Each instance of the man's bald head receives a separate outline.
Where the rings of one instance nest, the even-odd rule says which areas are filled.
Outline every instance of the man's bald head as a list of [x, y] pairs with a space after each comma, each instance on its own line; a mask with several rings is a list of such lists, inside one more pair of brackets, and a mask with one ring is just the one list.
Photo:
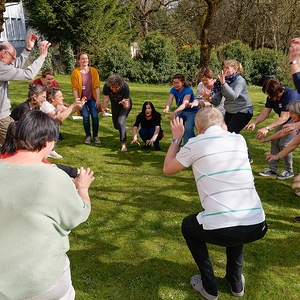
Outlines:
[[16, 50], [10, 43], [6, 42], [2, 42], [0, 45], [0, 61], [5, 63], [9, 65], [13, 64], [16, 57]]

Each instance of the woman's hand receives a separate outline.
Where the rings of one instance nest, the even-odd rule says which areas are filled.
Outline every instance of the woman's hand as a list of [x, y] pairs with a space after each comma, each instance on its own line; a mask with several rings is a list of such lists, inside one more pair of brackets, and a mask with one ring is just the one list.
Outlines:
[[154, 142], [154, 140], [152, 139], [148, 140], [146, 140], [146, 144], [145, 142], [146, 146], [152, 146]]
[[130, 144], [134, 144], [135, 142], [139, 147], [140, 145], [139, 141], [135, 138], [134, 137]]
[[169, 109], [169, 108], [166, 107], [163, 111], [164, 114], [168, 113]]
[[169, 117], [167, 118], [171, 120], [175, 118], [176, 114], [172, 113], [166, 117]]
[[275, 156], [277, 155], [273, 155], [269, 152], [266, 152], [265, 155], [266, 159], [268, 162], [273, 161], [279, 160], [279, 157]]
[[265, 128], [262, 128], [258, 130], [256, 135], [256, 139], [260, 140], [261, 138], [262, 137], [266, 136], [268, 134], [269, 130]]
[[208, 91], [205, 89], [201, 89], [201, 93], [202, 99], [203, 97], [206, 101], [207, 100], [212, 96], [212, 92]]
[[251, 130], [252, 132], [255, 128], [257, 126], [253, 123], [249, 123], [251, 124], [247, 124], [245, 127], [246, 130]]
[[94, 172], [89, 168], [85, 169], [82, 167], [78, 170], [80, 170], [79, 174], [73, 181], [75, 185], [78, 190], [83, 189], [88, 189], [95, 178], [94, 177]]
[[225, 78], [225, 74], [223, 69], [221, 72], [221, 74], [222, 75], [218, 76], [218, 80], [219, 79], [222, 86], [226, 83]]

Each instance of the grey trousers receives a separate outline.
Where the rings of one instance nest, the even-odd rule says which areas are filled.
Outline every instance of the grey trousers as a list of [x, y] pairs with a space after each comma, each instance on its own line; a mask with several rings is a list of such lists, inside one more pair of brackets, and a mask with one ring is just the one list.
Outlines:
[[[271, 141], [271, 151], [270, 149], [271, 154], [275, 155], [281, 151], [292, 141], [296, 134], [296, 132], [295, 132], [288, 135], [287, 136], [277, 140]], [[291, 172], [293, 172], [293, 164], [292, 153], [290, 153], [281, 159], [285, 160], [284, 161], [284, 170]], [[269, 162], [269, 168], [273, 171], [277, 173], [278, 165], [279, 160], [275, 161], [273, 161]], [[280, 125], [276, 130], [275, 132], [281, 130], [283, 125]]]

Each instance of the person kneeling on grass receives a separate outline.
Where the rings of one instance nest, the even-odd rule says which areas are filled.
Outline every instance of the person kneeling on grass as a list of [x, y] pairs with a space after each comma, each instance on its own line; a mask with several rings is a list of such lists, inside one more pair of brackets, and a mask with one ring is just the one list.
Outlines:
[[204, 107], [199, 110], [195, 117], [195, 124], [199, 134], [191, 139], [178, 151], [180, 141], [184, 133], [183, 121], [177, 117], [171, 121], [172, 134], [173, 138], [165, 158], [163, 170], [166, 175], [172, 175], [186, 168], [192, 166], [203, 211], [185, 217], [182, 223], [182, 233], [201, 274], [193, 276], [190, 281], [192, 287], [204, 297], [210, 300], [218, 300], [218, 292], [216, 280], [208, 253], [206, 242], [212, 244], [226, 247], [227, 263], [225, 277], [231, 287], [231, 293], [235, 296], [244, 296], [245, 279], [242, 272], [244, 249], [244, 244], [263, 238], [267, 231], [267, 225], [265, 221], [265, 214], [259, 197], [256, 191], [251, 167], [249, 162], [246, 142], [242, 135], [229, 132], [222, 129], [223, 121], [223, 116], [218, 108], [210, 107]]
[[139, 125], [141, 125], [141, 129], [139, 130], [139, 134], [145, 144], [142, 148], [145, 149], [149, 148], [153, 145], [155, 150], [158, 151], [160, 150], [159, 141], [163, 138], [164, 134], [161, 125], [161, 114], [156, 111], [154, 106], [152, 102], [146, 101], [142, 107], [142, 112], [138, 114], [132, 131], [133, 137], [131, 144], [135, 143], [141, 146], [137, 138], [137, 133]]

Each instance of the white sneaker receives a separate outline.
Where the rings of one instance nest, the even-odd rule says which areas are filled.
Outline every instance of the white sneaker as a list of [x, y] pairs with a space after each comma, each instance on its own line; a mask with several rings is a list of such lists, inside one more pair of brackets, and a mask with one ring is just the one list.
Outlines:
[[202, 283], [201, 276], [197, 274], [197, 275], [192, 276], [190, 280], [190, 283], [194, 289], [202, 295], [205, 299], [210, 300], [216, 300], [218, 299], [218, 295], [212, 295], [206, 292], [204, 288]]
[[57, 151], [51, 151], [49, 155], [48, 154], [48, 158], [60, 159], [63, 157], [57, 153], [55, 152]]

